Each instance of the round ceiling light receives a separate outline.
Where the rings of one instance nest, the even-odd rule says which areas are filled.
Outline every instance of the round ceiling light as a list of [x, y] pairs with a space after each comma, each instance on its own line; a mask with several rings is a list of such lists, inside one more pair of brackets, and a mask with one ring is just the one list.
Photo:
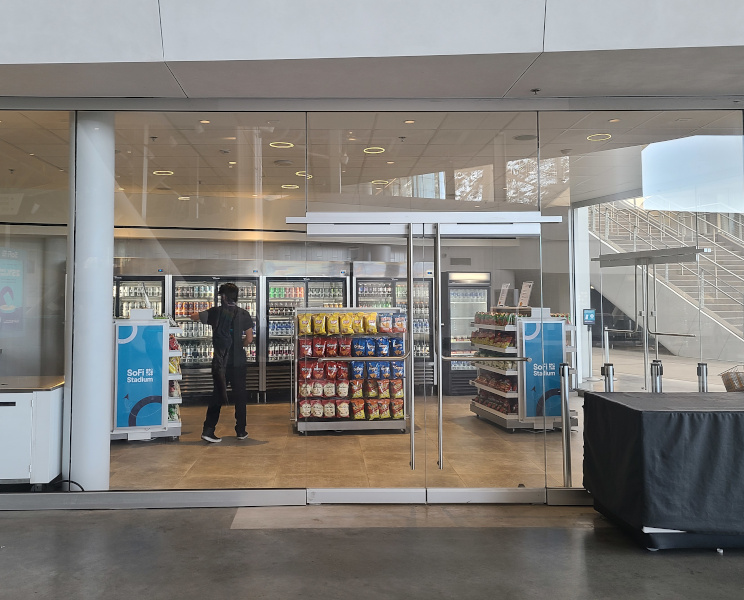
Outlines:
[[299, 189], [299, 187], [298, 185], [290, 184], [287, 184], [280, 186], [284, 189]]
[[513, 137], [514, 140], [519, 141], [530, 141], [535, 140], [537, 139], [537, 135], [529, 134], [525, 134], [521, 135], [518, 135]]
[[385, 149], [381, 147], [368, 147], [363, 150], [364, 153], [371, 154], [379, 154], [385, 152]]
[[607, 133], [598, 133], [587, 136], [586, 140], [596, 142], [599, 141], [606, 141], [612, 138], [611, 134]]
[[274, 148], [290, 148], [294, 147], [294, 144], [289, 142], [279, 141], [275, 141], [277, 142], [271, 142], [269, 145]]
[[308, 175], [306, 171], [299, 171], [295, 173], [298, 176], [303, 177], [307, 179], [309, 179], [313, 177], [313, 175], [309, 174]]
[[169, 170], [156, 170], [152, 172], [153, 175], [160, 176], [170, 176], [174, 174], [174, 172]]
[[386, 185], [390, 183], [390, 181], [386, 180], [378, 179], [380, 180], [375, 180], [371, 181], [371, 184], [374, 185]]

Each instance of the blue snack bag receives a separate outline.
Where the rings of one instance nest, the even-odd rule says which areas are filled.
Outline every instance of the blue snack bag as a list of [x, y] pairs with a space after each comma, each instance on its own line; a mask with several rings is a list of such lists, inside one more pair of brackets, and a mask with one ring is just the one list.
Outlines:
[[389, 361], [380, 361], [379, 366], [380, 364], [380, 379], [391, 379], [391, 367]]
[[364, 338], [366, 346], [366, 357], [375, 357], [375, 352], [376, 346], [374, 338]]
[[390, 356], [403, 356], [405, 352], [404, 347], [404, 343], [403, 338], [395, 337], [390, 339]]
[[405, 370], [403, 361], [394, 361], [391, 363], [392, 375], [392, 379], [400, 379], [405, 377]]
[[367, 379], [371, 380], [375, 380], [380, 379], [380, 363], [376, 361], [370, 361], [367, 365]]
[[375, 338], [375, 356], [380, 357], [385, 357], [389, 356], [390, 346], [388, 338]]
[[350, 366], [350, 379], [358, 380], [365, 378], [365, 365], [363, 361], [351, 361]]
[[352, 356], [361, 357], [366, 356], [366, 338], [353, 338], [352, 341]]

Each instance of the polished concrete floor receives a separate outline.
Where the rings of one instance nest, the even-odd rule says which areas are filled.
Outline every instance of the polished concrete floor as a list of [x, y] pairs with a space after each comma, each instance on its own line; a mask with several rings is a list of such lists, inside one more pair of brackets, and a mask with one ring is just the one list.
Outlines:
[[[0, 513], [0, 600], [73, 598], [114, 600], [218, 598], [327, 600], [468, 599], [540, 600], [689, 599], [741, 599], [744, 588], [744, 551], [672, 550], [651, 553], [640, 547], [588, 508], [491, 506], [470, 507], [372, 506], [308, 506], [287, 508], [13, 512]], [[384, 511], [397, 513], [385, 524]], [[334, 512], [343, 514], [334, 524]]]

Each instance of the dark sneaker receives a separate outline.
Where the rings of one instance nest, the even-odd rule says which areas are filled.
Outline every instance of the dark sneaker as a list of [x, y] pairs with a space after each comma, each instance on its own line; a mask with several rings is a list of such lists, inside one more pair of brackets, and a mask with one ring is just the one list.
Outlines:
[[249, 436], [249, 434], [245, 431], [241, 432], [236, 432], [236, 436], [238, 440], [244, 440], [248, 438]]
[[203, 432], [201, 436], [201, 439], [207, 441], [211, 443], [218, 443], [222, 441], [222, 439], [221, 438], [217, 436], [215, 432]]

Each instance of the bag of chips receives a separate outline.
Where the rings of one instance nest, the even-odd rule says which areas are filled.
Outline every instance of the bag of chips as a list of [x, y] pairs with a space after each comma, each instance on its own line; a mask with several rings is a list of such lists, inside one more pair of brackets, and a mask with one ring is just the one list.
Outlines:
[[375, 312], [365, 314], [364, 318], [364, 322], [365, 332], [371, 334], [375, 334], [378, 332], [377, 327], [377, 313]]
[[365, 373], [365, 363], [362, 361], [351, 361], [350, 366], [350, 378], [354, 380], [364, 379]]
[[350, 402], [351, 409], [351, 413], [353, 420], [365, 420], [365, 401], [362, 399], [352, 399]]
[[310, 314], [305, 313], [298, 316], [298, 331], [300, 335], [307, 335], [312, 334], [312, 318]]
[[324, 385], [324, 381], [320, 380], [314, 380], [312, 383], [312, 396], [318, 398], [323, 397]]
[[338, 341], [338, 348], [339, 356], [352, 356], [352, 342], [351, 338], [347, 337], [341, 337]]
[[393, 356], [403, 356], [405, 353], [404, 346], [404, 342], [403, 338], [395, 337], [390, 339], [390, 354]]
[[353, 313], [352, 325], [353, 333], [364, 333], [364, 313]]
[[368, 379], [364, 381], [364, 394], [366, 398], [377, 398], [378, 394], [377, 381]]
[[400, 313], [393, 316], [393, 333], [405, 333], [407, 330], [407, 318], [405, 313]]
[[348, 400], [342, 399], [344, 400], [336, 400], [336, 417], [340, 419], [345, 419], [349, 418], [350, 414], [350, 404]]
[[380, 419], [391, 419], [390, 403], [390, 399], [378, 399], [378, 410]]
[[326, 314], [312, 314], [313, 329], [313, 333], [317, 335], [326, 335]]
[[298, 395], [303, 398], [311, 397], [312, 393], [312, 382], [300, 382], [298, 388]]
[[303, 380], [307, 380], [312, 378], [313, 366], [317, 363], [314, 361], [303, 361], [299, 363], [299, 378]]
[[316, 398], [311, 401], [311, 417], [322, 418], [324, 415], [324, 409], [322, 400]]
[[404, 387], [403, 380], [399, 379], [394, 379], [390, 381], [391, 393], [392, 398], [397, 399], [404, 399]]
[[338, 338], [328, 338], [326, 341], [325, 352], [325, 356], [330, 357], [334, 357], [338, 355]]
[[324, 357], [325, 355], [326, 343], [326, 339], [321, 337], [317, 336], [313, 338], [313, 357]]
[[326, 380], [323, 385], [323, 396], [327, 398], [333, 398], [336, 394], [336, 386], [334, 381]]
[[404, 419], [404, 403], [403, 399], [392, 398], [390, 405], [391, 409], [391, 415], [393, 419]]
[[349, 398], [349, 380], [337, 380], [336, 385], [336, 395], [341, 398]]
[[380, 313], [379, 318], [379, 333], [391, 333], [393, 326], [393, 319], [392, 314], [388, 313]]
[[405, 372], [404, 361], [392, 361], [391, 364], [392, 374], [392, 378], [397, 379], [401, 379], [405, 377]]
[[380, 418], [378, 401], [375, 399], [365, 401], [367, 418], [369, 420], [376, 420]]
[[299, 418], [309, 418], [312, 414], [312, 401], [308, 399], [304, 399], [299, 401], [298, 406], [298, 414]]
[[349, 380], [349, 363], [345, 362], [338, 362], [337, 365], [337, 373], [336, 378], [339, 380]]
[[309, 357], [313, 355], [313, 345], [312, 338], [304, 337], [300, 337], [298, 343], [298, 351], [300, 357]]
[[377, 381], [378, 389], [378, 398], [383, 399], [390, 399], [390, 381], [381, 379]]
[[344, 313], [340, 315], [340, 333], [343, 335], [350, 335], [354, 333], [353, 324], [353, 314], [349, 313]]
[[326, 363], [318, 361], [315, 361], [312, 366], [312, 378], [315, 380], [320, 380], [325, 379], [326, 375], [325, 367]]
[[336, 380], [337, 378], [338, 367], [338, 363], [334, 362], [325, 362], [325, 368], [326, 378], [330, 380]]
[[380, 369], [380, 379], [391, 379], [391, 369], [389, 361], [379, 361]]
[[375, 357], [375, 351], [376, 347], [374, 338], [364, 338], [365, 342], [366, 350], [365, 355], [368, 357]]
[[366, 338], [354, 338], [352, 341], [352, 356], [361, 357], [366, 356]]
[[379, 362], [375, 361], [371, 361], [367, 363], [367, 379], [374, 380], [380, 379], [380, 366]]
[[327, 418], [335, 418], [336, 414], [336, 404], [335, 400], [328, 399], [323, 401], [324, 417]]
[[360, 399], [364, 397], [363, 388], [363, 380], [349, 380], [349, 391], [351, 399]]
[[385, 357], [389, 356], [390, 344], [388, 338], [384, 337], [375, 338], [375, 356], [381, 357]]
[[327, 331], [328, 335], [338, 335], [340, 332], [340, 317], [338, 313], [334, 313], [327, 316]]

